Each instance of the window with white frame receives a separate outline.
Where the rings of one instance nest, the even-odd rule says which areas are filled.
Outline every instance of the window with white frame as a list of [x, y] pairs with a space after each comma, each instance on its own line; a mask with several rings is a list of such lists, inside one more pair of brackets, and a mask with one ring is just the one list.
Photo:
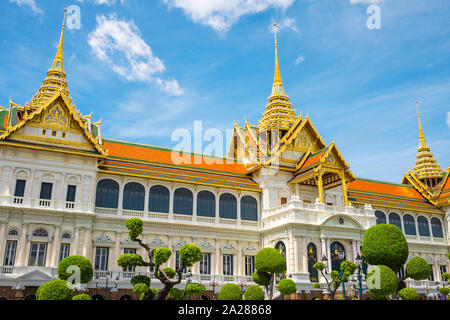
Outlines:
[[440, 265], [440, 272], [441, 276], [442, 274], [447, 272], [447, 266], [445, 265]]
[[211, 273], [210, 269], [211, 255], [210, 253], [203, 253], [202, 258], [202, 259], [200, 262], [200, 274], [209, 274]]
[[6, 243], [5, 253], [3, 265], [6, 266], [14, 266], [16, 253], [17, 245], [17, 241], [8, 240]]
[[96, 249], [95, 262], [94, 266], [95, 270], [100, 271], [107, 271], [108, 269], [108, 258], [109, 248], [105, 247], [97, 247]]
[[14, 194], [15, 197], [24, 197], [25, 188], [26, 182], [26, 180], [18, 179], [17, 178], [16, 183]]
[[431, 269], [431, 273], [429, 279], [427, 280], [431, 281], [435, 281], [434, 276], [434, 268], [432, 264], [430, 264]]
[[223, 274], [226, 275], [233, 275], [233, 255], [227, 254], [225, 255], [223, 255]]
[[65, 258], [69, 256], [70, 250], [70, 244], [66, 243], [62, 243], [60, 246], [60, 252], [59, 261], [60, 261]]
[[47, 243], [44, 243], [32, 242], [30, 247], [29, 266], [41, 266], [39, 267], [45, 266], [46, 255], [47, 251]]
[[245, 256], [245, 275], [248, 276], [252, 276], [254, 272], [254, 256]]
[[53, 184], [51, 183], [46, 182], [42, 182], [41, 187], [40, 195], [40, 199], [45, 200], [51, 200], [52, 194]]
[[[181, 265], [180, 252], [178, 251], [176, 251], [176, 268], [180, 267]], [[186, 273], [187, 269], [186, 271], [186, 268], [183, 268], [182, 272], [183, 274]]]
[[[124, 254], [136, 254], [136, 249], [134, 248], [125, 248], [124, 250]], [[135, 272], [135, 266], [131, 266], [133, 267], [128, 267], [123, 269], [123, 272]]]

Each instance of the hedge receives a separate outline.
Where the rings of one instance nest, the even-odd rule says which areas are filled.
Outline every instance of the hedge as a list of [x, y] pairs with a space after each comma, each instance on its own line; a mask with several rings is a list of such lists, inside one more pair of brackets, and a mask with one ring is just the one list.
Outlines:
[[280, 280], [277, 286], [277, 288], [283, 296], [284, 295], [288, 295], [293, 294], [297, 292], [297, 288], [295, 283], [293, 280], [289, 279], [283, 279], [281, 280]]
[[89, 295], [85, 294], [80, 294], [75, 296], [71, 299], [74, 300], [93, 300]]
[[66, 280], [55, 280], [42, 284], [38, 289], [38, 300], [72, 300], [73, 294], [73, 290], [68, 287]]
[[220, 290], [218, 296], [218, 300], [242, 300], [242, 295], [241, 288], [236, 284], [232, 283], [228, 283], [223, 286]]
[[274, 248], [264, 248], [257, 253], [255, 257], [255, 269], [260, 272], [265, 272], [270, 273], [279, 274], [283, 273], [286, 269], [286, 264], [285, 260], [279, 251]]
[[265, 299], [265, 295], [263, 290], [257, 285], [250, 285], [246, 290], [244, 296], [246, 301], [247, 300], [263, 300]]
[[76, 266], [80, 268], [80, 279], [81, 283], [88, 283], [92, 280], [93, 276], [93, 268], [91, 262], [86, 258], [82, 256], [77, 255], [73, 255], [65, 258], [61, 260], [58, 266], [57, 270], [59, 279], [66, 280], [71, 277], [74, 272], [69, 270], [68, 273], [68, 268], [72, 266]]
[[383, 265], [379, 265], [377, 266], [373, 266], [368, 273], [366, 280], [369, 292], [374, 299], [379, 299], [390, 295], [396, 293], [398, 282], [396, 274], [388, 267]]
[[403, 299], [404, 300], [419, 300], [419, 296], [418, 292], [414, 289], [410, 288], [402, 288], [398, 293], [399, 297]]
[[408, 263], [405, 270], [406, 274], [406, 276], [415, 280], [425, 280], [429, 278], [432, 272], [432, 269], [430, 265], [426, 260], [421, 257], [413, 257]]

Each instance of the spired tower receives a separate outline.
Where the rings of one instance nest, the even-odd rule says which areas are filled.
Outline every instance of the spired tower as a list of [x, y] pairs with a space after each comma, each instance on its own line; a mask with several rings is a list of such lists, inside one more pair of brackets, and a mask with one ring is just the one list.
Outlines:
[[433, 155], [430, 150], [430, 147], [426, 143], [426, 142], [422, 128], [418, 106], [417, 107], [417, 111], [419, 130], [419, 145], [414, 168], [413, 173], [417, 176], [420, 181], [429, 187], [432, 188], [436, 186], [440, 183], [443, 178], [442, 174], [442, 170], [435, 160]]
[[265, 108], [265, 111], [258, 125], [259, 130], [260, 140], [266, 142], [268, 149], [268, 155], [270, 155], [270, 147], [276, 145], [277, 143], [292, 126], [297, 119], [296, 113], [292, 106], [288, 96], [285, 92], [281, 77], [278, 58], [277, 46], [276, 27], [277, 25], [275, 21], [274, 26], [275, 52], [275, 68], [273, 85], [271, 94], [268, 99], [268, 103]]
[[57, 91], [62, 91], [70, 101], [69, 92], [67, 85], [66, 74], [64, 70], [63, 53], [63, 43], [65, 24], [66, 19], [67, 9], [65, 9], [61, 33], [56, 55], [51, 66], [48, 70], [47, 75], [43, 83], [38, 91], [32, 99], [29, 107], [33, 110], [38, 108], [45, 104]]

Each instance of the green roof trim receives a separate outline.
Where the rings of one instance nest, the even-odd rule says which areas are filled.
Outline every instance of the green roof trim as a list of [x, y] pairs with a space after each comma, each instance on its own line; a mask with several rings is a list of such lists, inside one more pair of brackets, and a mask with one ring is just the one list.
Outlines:
[[414, 187], [410, 185], [394, 183], [390, 182], [383, 181], [379, 180], [363, 178], [357, 177], [357, 180], [360, 180], [370, 182], [379, 183], [388, 185], [404, 187], [410, 188], [414, 189]]

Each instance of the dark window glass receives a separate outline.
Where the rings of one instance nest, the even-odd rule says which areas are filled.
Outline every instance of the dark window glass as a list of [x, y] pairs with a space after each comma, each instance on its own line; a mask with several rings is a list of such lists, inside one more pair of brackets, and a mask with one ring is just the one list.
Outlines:
[[437, 217], [436, 219], [435, 217], [431, 219], [431, 224], [433, 237], [439, 238], [443, 238], [443, 231], [441, 222]]
[[151, 212], [155, 212], [168, 213], [169, 211], [170, 192], [169, 191], [166, 187], [162, 186], [154, 186], [150, 189], [149, 198], [149, 211]]
[[70, 252], [70, 244], [66, 243], [62, 243], [60, 247], [60, 252], [59, 261], [60, 261], [65, 258], [69, 256]]
[[308, 268], [309, 276], [311, 282], [318, 282], [318, 271], [312, 266], [318, 262], [317, 259], [317, 251], [316, 247], [313, 243], [309, 243], [307, 247]]
[[26, 182], [25, 180], [18, 180], [20, 179], [16, 180], [16, 183], [14, 196], [17, 197], [24, 197], [25, 188]]
[[409, 214], [405, 214], [403, 217], [404, 231], [406, 235], [416, 235], [416, 229], [415, 222], [414, 218], [410, 215]]
[[200, 274], [210, 274], [210, 263], [211, 265], [210, 253], [203, 253], [202, 258], [202, 259], [200, 262]]
[[233, 255], [223, 255], [223, 274], [226, 275], [233, 275]]
[[124, 188], [123, 203], [123, 209], [129, 210], [144, 211], [145, 194], [145, 190], [144, 186], [135, 182], [131, 182], [126, 184]]
[[401, 231], [402, 229], [400, 216], [396, 213], [393, 212], [389, 214], [389, 224], [397, 226]]
[[108, 269], [108, 258], [109, 248], [103, 247], [97, 247], [96, 249], [95, 264], [94, 269], [100, 271], [107, 271]]
[[336, 242], [331, 243], [330, 247], [331, 261], [332, 270], [335, 271], [340, 271], [340, 268], [341, 264], [345, 259], [346, 255], [345, 253], [345, 249], [341, 243], [334, 241]]
[[[175, 263], [176, 267], [177, 268], [181, 267], [180, 252], [178, 251], [176, 251], [176, 259]], [[186, 273], [187, 269], [186, 271], [186, 268], [183, 268], [182, 272], [183, 274]]]
[[193, 195], [191, 191], [185, 188], [180, 188], [175, 191], [174, 196], [174, 206], [173, 210], [175, 214], [177, 214], [192, 215], [193, 211]]
[[109, 179], [105, 179], [98, 182], [97, 186], [96, 197], [96, 207], [109, 208], [118, 208], [119, 184], [113, 180]]
[[52, 188], [53, 184], [52, 183], [48, 183], [44, 182], [41, 184], [40, 199], [46, 200], [50, 200], [52, 195]]
[[68, 185], [67, 192], [66, 201], [69, 202], [75, 202], [76, 190], [76, 186], [72, 185]]
[[6, 266], [14, 266], [16, 253], [17, 243], [17, 241], [7, 241], [5, 251], [5, 253], [3, 265]]
[[[136, 254], [136, 249], [134, 248], [125, 248], [124, 250], [124, 254]], [[125, 272], [135, 272], [135, 266], [131, 266], [133, 267], [128, 267], [122, 270]]]
[[376, 217], [376, 224], [386, 224], [386, 217], [384, 213], [380, 211], [376, 211], [375, 213]]
[[432, 271], [428, 280], [430, 281], [434, 281], [434, 267], [431, 263], [430, 266]]
[[235, 196], [231, 194], [225, 193], [220, 196], [219, 203], [219, 214], [220, 218], [233, 219], [237, 219], [237, 200]]
[[419, 235], [422, 236], [429, 237], [430, 235], [429, 224], [427, 218], [426, 218], [423, 216], [419, 216], [417, 220], [418, 225]]
[[254, 267], [254, 256], [245, 256], [245, 272], [246, 276], [252, 276], [255, 270]]
[[33, 242], [31, 243], [29, 261], [29, 266], [45, 266], [46, 253], [47, 247], [47, 243], [37, 243]]
[[198, 216], [211, 217], [215, 217], [215, 209], [216, 205], [215, 198], [214, 194], [208, 191], [202, 191], [198, 193], [197, 198], [197, 214]]
[[258, 221], [258, 211], [257, 200], [254, 198], [250, 196], [245, 196], [241, 198], [241, 219], [244, 220], [254, 221]]

